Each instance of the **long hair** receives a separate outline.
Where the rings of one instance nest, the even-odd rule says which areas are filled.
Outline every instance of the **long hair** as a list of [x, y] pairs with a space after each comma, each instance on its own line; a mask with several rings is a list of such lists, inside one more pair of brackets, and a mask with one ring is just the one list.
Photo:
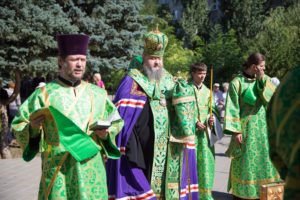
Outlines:
[[262, 61], [266, 61], [266, 57], [262, 54], [258, 53], [254, 53], [252, 54], [248, 57], [247, 62], [243, 65], [246, 69], [250, 67], [252, 64], [257, 65], [261, 63]]

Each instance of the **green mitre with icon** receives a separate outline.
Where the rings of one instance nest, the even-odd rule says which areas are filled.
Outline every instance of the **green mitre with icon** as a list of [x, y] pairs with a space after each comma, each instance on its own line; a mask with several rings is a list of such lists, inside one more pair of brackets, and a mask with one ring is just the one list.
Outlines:
[[166, 35], [164, 33], [160, 32], [158, 28], [158, 24], [156, 25], [156, 29], [157, 30], [146, 33], [143, 37], [144, 43], [144, 54], [146, 55], [158, 57], [162, 57], [164, 54], [164, 52], [168, 43], [168, 39]]

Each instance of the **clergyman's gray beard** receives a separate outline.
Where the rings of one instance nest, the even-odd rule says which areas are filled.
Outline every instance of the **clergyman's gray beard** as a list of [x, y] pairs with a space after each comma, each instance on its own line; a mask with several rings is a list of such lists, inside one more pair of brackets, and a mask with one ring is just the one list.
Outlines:
[[162, 67], [157, 70], [153, 70], [153, 68], [146, 67], [148, 66], [144, 64], [143, 63], [143, 67], [144, 71], [146, 74], [149, 80], [159, 80], [161, 79], [163, 75], [163, 71]]

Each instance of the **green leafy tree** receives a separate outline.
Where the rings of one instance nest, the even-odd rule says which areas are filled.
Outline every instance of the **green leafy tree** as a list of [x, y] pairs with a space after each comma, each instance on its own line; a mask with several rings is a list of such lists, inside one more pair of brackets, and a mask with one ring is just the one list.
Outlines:
[[[143, 15], [148, 15], [153, 16], [157, 15], [158, 10], [160, 6], [161, 5], [157, 4], [157, 0], [144, 0], [144, 5], [142, 9], [140, 10], [140, 14]], [[146, 22], [145, 25], [147, 25]]]
[[[142, 22], [152, 21], [151, 17], [140, 15], [139, 12], [143, 6], [143, 1], [139, 0], [114, 0], [74, 1], [65, 1], [61, 0], [60, 3], [64, 8], [68, 15], [72, 19], [72, 23], [78, 27], [80, 31], [90, 35], [89, 52], [89, 56], [87, 62], [90, 72], [101, 72], [104, 82], [107, 83], [111, 81], [115, 81], [112, 75], [112, 71], [128, 68], [131, 57], [142, 55], [142, 44], [141, 39], [146, 30], [146, 27], [142, 25]], [[107, 89], [114, 90], [117, 88], [111, 88], [109, 83]]]
[[265, 10], [268, 11], [273, 8], [274, 9], [280, 6], [284, 6], [285, 8], [296, 5], [298, 2], [298, 0], [287, 0], [277, 1], [271, 0], [267, 0], [267, 2], [265, 4]]
[[[196, 50], [196, 54], [199, 56], [198, 60], [202, 60], [209, 68], [213, 68], [214, 72], [214, 80], [220, 82], [231, 81], [232, 78], [239, 72], [244, 61], [242, 58], [241, 50], [238, 45], [234, 30], [229, 30], [229, 32], [225, 33], [221, 30], [221, 25], [215, 25], [212, 29], [210, 34], [210, 38], [209, 43], [202, 42], [202, 40], [198, 39], [198, 43], [200, 42], [199, 46]], [[206, 79], [207, 84], [211, 80]], [[210, 70], [207, 75], [210, 76]]]
[[79, 30], [77, 26], [71, 24], [71, 21], [58, 4], [52, 0], [47, 1], [29, 0], [4, 0], [0, 2], [0, 43], [1, 47], [0, 54], [0, 66], [1, 70], [6, 70], [11, 71], [18, 69], [22, 71], [26, 69], [30, 71], [50, 71], [57, 70], [57, 47], [55, 39], [56, 34], [71, 32], [76, 34]]
[[121, 69], [117, 70], [113, 70], [111, 71], [111, 75], [112, 79], [111, 80], [106, 82], [105, 86], [106, 88], [110, 88], [111, 91], [114, 92], [116, 91], [121, 81], [124, 77], [126, 74], [126, 73], [124, 69]]
[[220, 2], [220, 7], [224, 14], [223, 20], [223, 24], [226, 30], [235, 29], [236, 33], [239, 43], [243, 45], [245, 38], [251, 38], [255, 37], [258, 32], [262, 30], [263, 24], [265, 17], [264, 9], [264, 5], [267, 0], [225, 0]]
[[190, 47], [193, 47], [193, 43], [195, 42], [197, 34], [198, 35], [205, 36], [208, 32], [209, 28], [209, 24], [208, 15], [210, 8], [207, 7], [207, 0], [186, 0], [184, 4], [185, 10], [184, 8], [183, 16], [181, 22], [182, 27], [185, 33], [186, 42], [188, 43]]
[[143, 21], [149, 19], [138, 14], [144, 3], [140, 0], [109, 0], [103, 1], [97, 0], [99, 1], [68, 1], [68, 3], [64, 3], [64, 8], [68, 13], [69, 17], [72, 19], [72, 23], [78, 26], [81, 31], [91, 36], [90, 38], [88, 66], [91, 67], [92, 71], [108, 71], [114, 69], [128, 68], [130, 59], [134, 56], [141, 54], [142, 48], [141, 38], [146, 29], [141, 23]]
[[182, 74], [180, 75], [187, 77], [189, 72], [189, 68], [195, 61], [196, 58], [193, 51], [187, 48], [183, 48], [183, 42], [181, 41], [177, 41], [169, 45], [169, 47], [164, 56], [164, 65], [167, 70], [172, 74], [176, 76], [180, 73]]
[[295, 6], [285, 9], [281, 7], [271, 11], [270, 16], [265, 20], [264, 24], [264, 28], [256, 37], [252, 39], [247, 41], [248, 51], [248, 55], [254, 52], [259, 52], [263, 54], [267, 57], [267, 71], [271, 76], [275, 76], [281, 78], [289, 71], [293, 68], [300, 64], [300, 19], [299, 15], [300, 11], [300, 2], [295, 5]]

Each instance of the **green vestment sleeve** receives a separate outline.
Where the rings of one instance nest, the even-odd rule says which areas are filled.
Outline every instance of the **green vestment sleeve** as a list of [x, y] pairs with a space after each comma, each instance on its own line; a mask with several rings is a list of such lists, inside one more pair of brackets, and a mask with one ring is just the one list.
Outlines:
[[239, 87], [240, 87], [239, 83], [237, 79], [234, 79], [229, 85], [228, 93], [227, 96], [226, 101], [225, 110], [224, 129], [224, 133], [227, 134], [238, 133], [242, 133], [242, 129], [240, 115], [239, 95]]
[[23, 158], [25, 161], [29, 161], [38, 153], [39, 149], [40, 148], [29, 148], [29, 144], [30, 138], [34, 138], [35, 142], [33, 143], [37, 143], [40, 138], [40, 130], [35, 130], [31, 128], [30, 129], [29, 120], [29, 116], [31, 111], [32, 113], [32, 110], [36, 110], [41, 108], [44, 104], [41, 93], [40, 89], [34, 91], [32, 95], [23, 103], [19, 109], [19, 114], [16, 116], [12, 122], [11, 126], [17, 140], [23, 150]]
[[114, 159], [116, 159], [120, 158], [121, 154], [117, 147], [115, 143], [115, 136], [119, 133], [122, 128], [124, 124], [124, 122], [119, 115], [119, 114], [116, 108], [113, 103], [109, 100], [107, 99], [105, 106], [104, 119], [114, 116], [115, 119], [118, 119], [115, 121], [113, 121], [112, 125], [109, 129], [109, 134], [106, 138], [102, 138], [104, 139], [98, 137], [98, 141], [101, 145], [107, 157]]
[[276, 87], [271, 81], [270, 77], [269, 77], [266, 75], [265, 75], [262, 80], [257, 80], [258, 84], [257, 83], [257, 88], [261, 99], [264, 103], [264, 105], [266, 105], [270, 102], [271, 98], [274, 93], [276, 89]]

